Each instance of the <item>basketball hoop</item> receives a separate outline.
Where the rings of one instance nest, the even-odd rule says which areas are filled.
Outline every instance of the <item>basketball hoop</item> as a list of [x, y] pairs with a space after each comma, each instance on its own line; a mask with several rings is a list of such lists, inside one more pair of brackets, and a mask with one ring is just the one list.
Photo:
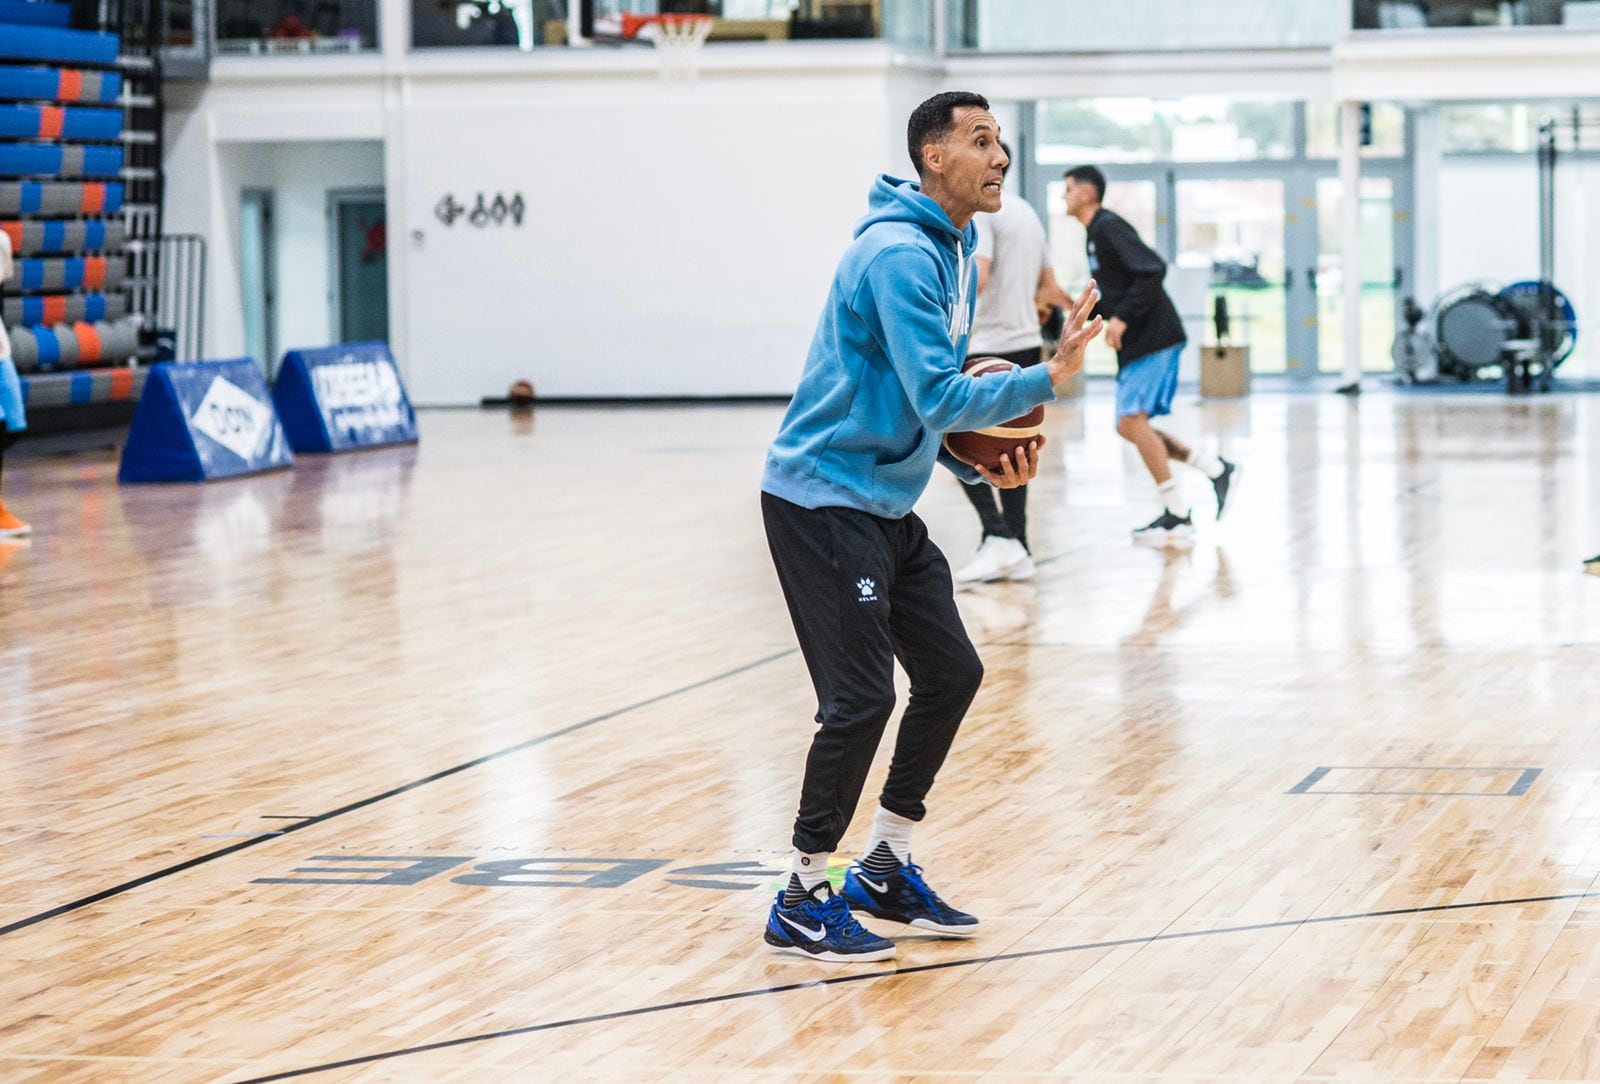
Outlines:
[[660, 64], [660, 70], [662, 81], [692, 81], [697, 77], [699, 53], [716, 22], [713, 16], [696, 14], [665, 14], [655, 17], [653, 42]]

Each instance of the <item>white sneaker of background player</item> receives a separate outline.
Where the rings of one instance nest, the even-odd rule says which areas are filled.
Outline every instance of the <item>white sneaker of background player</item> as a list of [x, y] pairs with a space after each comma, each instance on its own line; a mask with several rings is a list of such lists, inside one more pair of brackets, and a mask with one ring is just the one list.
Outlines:
[[1036, 569], [1026, 549], [1018, 540], [991, 536], [984, 539], [972, 560], [954, 574], [955, 582], [964, 583], [991, 582], [1006, 579], [1027, 579], [1032, 577]]

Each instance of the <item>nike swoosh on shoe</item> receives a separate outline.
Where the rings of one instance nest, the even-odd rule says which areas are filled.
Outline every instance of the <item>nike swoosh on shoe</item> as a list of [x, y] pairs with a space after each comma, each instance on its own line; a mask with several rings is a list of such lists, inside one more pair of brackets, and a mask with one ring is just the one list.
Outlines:
[[789, 919], [781, 913], [777, 913], [777, 917], [788, 926], [799, 932], [811, 942], [818, 942], [827, 936], [827, 930], [825, 926], [820, 929], [814, 931]]

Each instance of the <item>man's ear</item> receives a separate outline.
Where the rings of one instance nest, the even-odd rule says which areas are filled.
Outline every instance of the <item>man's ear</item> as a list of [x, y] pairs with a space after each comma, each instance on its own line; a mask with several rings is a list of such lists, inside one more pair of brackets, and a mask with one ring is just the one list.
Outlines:
[[925, 172], [936, 173], [942, 172], [942, 164], [943, 148], [941, 144], [935, 143], [928, 143], [923, 145], [922, 152]]

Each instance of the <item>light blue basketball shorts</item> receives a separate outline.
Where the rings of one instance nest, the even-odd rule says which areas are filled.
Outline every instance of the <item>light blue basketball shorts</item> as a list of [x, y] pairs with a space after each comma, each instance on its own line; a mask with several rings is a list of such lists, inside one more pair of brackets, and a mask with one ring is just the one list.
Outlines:
[[1116, 414], [1118, 419], [1128, 415], [1144, 414], [1153, 417], [1169, 414], [1178, 383], [1179, 360], [1185, 344], [1181, 344], [1138, 358], [1121, 368], [1117, 376]]

